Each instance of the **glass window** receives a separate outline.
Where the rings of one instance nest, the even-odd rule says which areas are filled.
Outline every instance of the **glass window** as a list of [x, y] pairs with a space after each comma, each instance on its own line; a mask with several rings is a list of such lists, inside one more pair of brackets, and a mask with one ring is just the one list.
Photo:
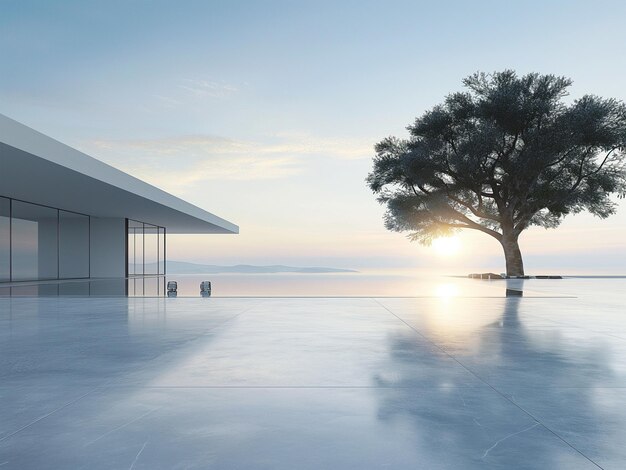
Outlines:
[[127, 236], [127, 242], [128, 260], [127, 258], [128, 265], [127, 272], [129, 276], [135, 275], [135, 236], [134, 229], [130, 225], [130, 221], [128, 221]]
[[157, 296], [161, 295], [160, 288], [161, 278], [154, 276], [156, 277], [145, 277], [143, 280], [143, 295], [148, 297], [153, 296]]
[[129, 285], [128, 292], [128, 296], [144, 296], [144, 280], [143, 276], [138, 278], [128, 280]]
[[143, 223], [128, 219], [128, 226], [129, 260], [128, 258], [129, 266], [129, 275], [144, 275], [144, 270], [143, 265], [144, 261], [143, 257], [144, 249], [144, 234]]
[[165, 274], [165, 230], [164, 228], [128, 219], [128, 276], [155, 275]]
[[59, 210], [59, 278], [85, 278], [89, 277], [89, 217], [84, 215]]
[[0, 197], [0, 281], [10, 281], [10, 203], [9, 199]]
[[12, 205], [11, 238], [12, 242], [12, 280], [58, 279], [58, 210], [46, 207], [13, 200]]
[[158, 242], [159, 240], [158, 249], [158, 274], [165, 274], [165, 240], [166, 242], [165, 233], [165, 229], [162, 227], [158, 227]]
[[147, 224], [144, 224], [144, 274], [158, 274], [158, 227]]

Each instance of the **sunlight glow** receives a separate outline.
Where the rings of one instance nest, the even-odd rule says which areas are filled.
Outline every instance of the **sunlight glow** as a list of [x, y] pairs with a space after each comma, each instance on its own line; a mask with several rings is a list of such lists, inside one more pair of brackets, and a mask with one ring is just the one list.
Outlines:
[[460, 248], [460, 242], [459, 238], [455, 237], [436, 238], [432, 243], [432, 247], [439, 256], [444, 256], [446, 257], [455, 255], [459, 252]]
[[435, 295], [440, 298], [445, 299], [449, 299], [458, 296], [458, 287], [454, 284], [448, 283], [446, 284], [441, 284], [436, 287], [435, 291]]

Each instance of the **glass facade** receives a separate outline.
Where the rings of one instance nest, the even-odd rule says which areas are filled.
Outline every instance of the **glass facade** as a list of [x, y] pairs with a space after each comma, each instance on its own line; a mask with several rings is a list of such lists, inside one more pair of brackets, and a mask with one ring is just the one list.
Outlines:
[[159, 255], [158, 250], [158, 227], [146, 224], [144, 224], [144, 274], [149, 275], [159, 274], [158, 269], [159, 264], [158, 259]]
[[78, 278], [88, 278], [90, 274], [90, 218], [84, 215], [8, 198], [0, 197], [0, 282], [15, 281], [48, 280]]
[[[92, 219], [86, 215], [0, 196], [0, 282], [69, 279], [85, 279], [91, 277], [91, 241]], [[164, 227], [127, 219], [127, 276], [132, 277], [165, 275], [165, 263], [166, 231]], [[160, 283], [152, 284], [144, 282], [132, 290], [153, 292], [163, 290]]]
[[165, 227], [158, 227], [158, 248], [159, 252], [158, 261], [158, 272], [161, 274], [165, 274], [165, 261], [166, 257], [165, 242]]
[[0, 282], [10, 280], [10, 264], [11, 260], [10, 239], [11, 222], [10, 215], [10, 199], [0, 197]]
[[141, 277], [128, 278], [127, 283], [127, 290], [126, 295], [130, 297], [153, 297], [164, 296], [166, 293], [166, 280], [165, 276], [143, 276]]
[[127, 233], [127, 239], [128, 265], [127, 272], [129, 277], [136, 276], [165, 275], [165, 243], [166, 235], [165, 228], [129, 219], [128, 218]]
[[143, 223], [130, 220], [128, 220], [127, 236], [128, 240], [128, 270], [127, 272], [128, 276], [138, 276], [143, 275], [144, 271], [143, 258]]

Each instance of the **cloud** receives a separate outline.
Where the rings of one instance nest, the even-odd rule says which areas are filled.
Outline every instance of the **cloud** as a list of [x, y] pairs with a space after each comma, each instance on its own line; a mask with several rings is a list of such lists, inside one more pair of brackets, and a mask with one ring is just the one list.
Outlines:
[[124, 170], [158, 184], [162, 184], [172, 189], [180, 189], [199, 182], [214, 180], [250, 180], [283, 178], [300, 172], [297, 158], [283, 152], [266, 148], [259, 144], [231, 140], [219, 137], [207, 136], [183, 136], [171, 138], [148, 140], [99, 140], [86, 144], [91, 153], [111, 164]]
[[178, 85], [178, 88], [195, 97], [226, 98], [239, 91], [237, 87], [228, 83], [195, 79], [183, 79], [181, 84]]
[[352, 159], [371, 158], [373, 154], [373, 140], [372, 142], [361, 139], [341, 138], [324, 138], [316, 137], [306, 133], [278, 133], [273, 136], [279, 141], [271, 147], [275, 151], [280, 151], [294, 154], [305, 155], [314, 155], [342, 159]]
[[[173, 85], [171, 84], [167, 91], [162, 90], [152, 95], [156, 103], [163, 107], [171, 109], [175, 108], [184, 107], [206, 100], [226, 100], [240, 91], [240, 87], [223, 81], [217, 81], [198, 79], [179, 79]], [[241, 86], [247, 86], [243, 82]]]
[[178, 186], [185, 186], [198, 182], [214, 180], [251, 180], [284, 178], [301, 172], [306, 164], [307, 157], [323, 157], [343, 159], [369, 158], [371, 153], [370, 145], [347, 139], [317, 139], [305, 134], [282, 134], [274, 136], [266, 142], [241, 141], [206, 135], [191, 135], [157, 139], [131, 140], [98, 140], [89, 142], [82, 146], [85, 151], [94, 155], [115, 166], [152, 181], [161, 181], [167, 178], [169, 188], [174, 182]]
[[179, 99], [177, 99], [170, 97], [162, 95], [153, 95], [153, 97], [157, 99], [162, 104], [167, 107], [173, 108], [182, 105], [183, 103], [184, 102]]

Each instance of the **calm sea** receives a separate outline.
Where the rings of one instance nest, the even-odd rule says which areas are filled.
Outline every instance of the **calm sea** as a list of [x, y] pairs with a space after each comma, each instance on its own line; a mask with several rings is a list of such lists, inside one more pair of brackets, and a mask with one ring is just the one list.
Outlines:
[[500, 297], [506, 295], [507, 289], [522, 290], [526, 296], [563, 296], [576, 295], [584, 291], [597, 293], [605, 289], [609, 293], [626, 288], [626, 279], [608, 279], [596, 280], [571, 278], [559, 280], [476, 280], [461, 276], [453, 276], [404, 270], [406, 271], [380, 271], [349, 273], [309, 274], [298, 273], [278, 274], [181, 274], [168, 276], [159, 280], [137, 280], [137, 290], [129, 289], [129, 295], [154, 295], [156, 288], [159, 294], [163, 293], [167, 281], [172, 280], [178, 281], [178, 296], [199, 296], [201, 281], [211, 281], [213, 297], [261, 297], [265, 296], [290, 297], [306, 296], [319, 297], [464, 297]]
[[200, 282], [210, 280], [212, 287], [212, 297], [440, 297], [502, 297], [507, 295], [507, 290], [522, 292], [525, 297], [570, 296], [593, 298], [597, 300], [623, 298], [626, 302], [626, 278], [571, 277], [558, 280], [476, 280], [461, 276], [449, 276], [439, 273], [427, 273], [418, 271], [405, 270], [401, 271], [377, 271], [346, 273], [311, 274], [305, 273], [268, 274], [181, 274], [159, 277], [78, 281], [55, 281], [44, 283], [16, 283], [0, 287], [0, 296], [149, 296], [165, 296], [167, 281], [176, 281], [178, 285], [177, 297], [200, 297]]

